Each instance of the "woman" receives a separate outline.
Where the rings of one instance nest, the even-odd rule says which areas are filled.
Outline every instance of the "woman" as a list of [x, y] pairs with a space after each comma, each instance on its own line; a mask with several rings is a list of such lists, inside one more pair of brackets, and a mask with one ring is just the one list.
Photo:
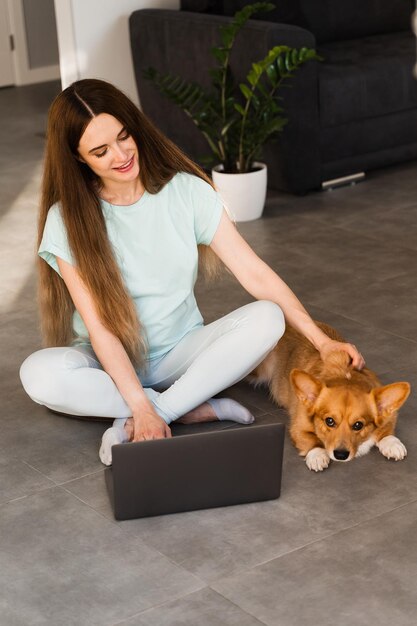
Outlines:
[[[254, 252], [240, 236], [221, 205], [221, 200], [203, 171], [161, 134], [125, 95], [107, 82], [91, 79], [74, 82], [55, 99], [49, 113], [44, 177], [39, 224], [39, 249], [40, 301], [44, 336], [48, 347], [29, 356], [21, 367], [21, 381], [31, 399], [54, 410], [75, 415], [115, 417], [114, 425], [104, 433], [99, 455], [105, 465], [111, 464], [111, 448], [114, 443], [171, 437], [169, 423], [175, 420], [187, 423], [229, 418], [246, 424], [254, 420], [248, 410], [232, 400], [211, 397], [246, 376], [276, 344], [284, 331], [284, 318], [311, 341], [323, 357], [336, 348], [349, 352], [354, 367], [363, 368], [364, 360], [353, 345], [333, 342], [317, 327], [290, 289]], [[256, 300], [205, 327], [193, 294], [199, 256], [203, 269], [213, 276], [222, 262]]]

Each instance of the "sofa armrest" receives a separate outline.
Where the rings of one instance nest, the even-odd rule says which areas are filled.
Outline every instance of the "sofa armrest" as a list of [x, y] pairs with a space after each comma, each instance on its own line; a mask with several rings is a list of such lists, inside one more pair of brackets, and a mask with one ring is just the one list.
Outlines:
[[[136, 11], [130, 17], [130, 33], [132, 54], [140, 101], [143, 111], [151, 117], [158, 127], [193, 158], [197, 160], [208, 152], [204, 139], [189, 118], [178, 108], [158, 93], [154, 86], [143, 78], [143, 70], [151, 66], [162, 72], [176, 74], [188, 80], [198, 82], [204, 87], [210, 87], [209, 69], [216, 65], [210, 50], [219, 43], [219, 27], [232, 19], [221, 16], [160, 9], [145, 9]], [[308, 152], [308, 144], [313, 143], [307, 135], [314, 130], [314, 122], [318, 119], [317, 102], [317, 63], [311, 62], [301, 68], [292, 81], [291, 88], [282, 89], [283, 102], [289, 122], [279, 143], [295, 157], [295, 161], [299, 160], [298, 144], [304, 153]], [[249, 70], [252, 62], [262, 59], [273, 46], [282, 44], [294, 47], [315, 47], [315, 38], [310, 32], [295, 26], [252, 20], [247, 23], [237, 39], [231, 57], [230, 64], [237, 81], [243, 80]], [[270, 183], [276, 187], [282, 186], [276, 143], [267, 149]], [[284, 170], [289, 170], [292, 166], [286, 155], [282, 158]], [[288, 186], [298, 192], [293, 183], [288, 179]]]

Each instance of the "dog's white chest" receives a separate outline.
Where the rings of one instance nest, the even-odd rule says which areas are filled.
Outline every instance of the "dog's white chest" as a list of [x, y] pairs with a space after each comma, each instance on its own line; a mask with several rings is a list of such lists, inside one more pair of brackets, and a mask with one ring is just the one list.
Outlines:
[[355, 456], [358, 457], [363, 456], [369, 452], [371, 448], [375, 445], [375, 441], [373, 437], [370, 437], [369, 439], [360, 444], [357, 451]]

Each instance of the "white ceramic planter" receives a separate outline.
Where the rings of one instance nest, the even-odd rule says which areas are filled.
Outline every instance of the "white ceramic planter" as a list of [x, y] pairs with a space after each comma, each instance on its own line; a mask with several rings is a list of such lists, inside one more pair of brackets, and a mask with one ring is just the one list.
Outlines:
[[216, 166], [212, 171], [213, 182], [232, 218], [237, 222], [254, 220], [261, 216], [265, 202], [267, 187], [267, 166], [263, 163], [255, 162], [253, 166], [261, 169], [252, 172], [240, 174], [232, 174], [222, 172], [223, 165]]

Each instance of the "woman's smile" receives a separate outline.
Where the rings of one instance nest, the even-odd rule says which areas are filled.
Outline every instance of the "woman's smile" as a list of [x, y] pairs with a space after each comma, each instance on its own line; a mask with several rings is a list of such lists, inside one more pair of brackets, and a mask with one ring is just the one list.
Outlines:
[[126, 163], [118, 167], [114, 167], [113, 169], [124, 173], [128, 172], [133, 168], [134, 164], [134, 154]]

